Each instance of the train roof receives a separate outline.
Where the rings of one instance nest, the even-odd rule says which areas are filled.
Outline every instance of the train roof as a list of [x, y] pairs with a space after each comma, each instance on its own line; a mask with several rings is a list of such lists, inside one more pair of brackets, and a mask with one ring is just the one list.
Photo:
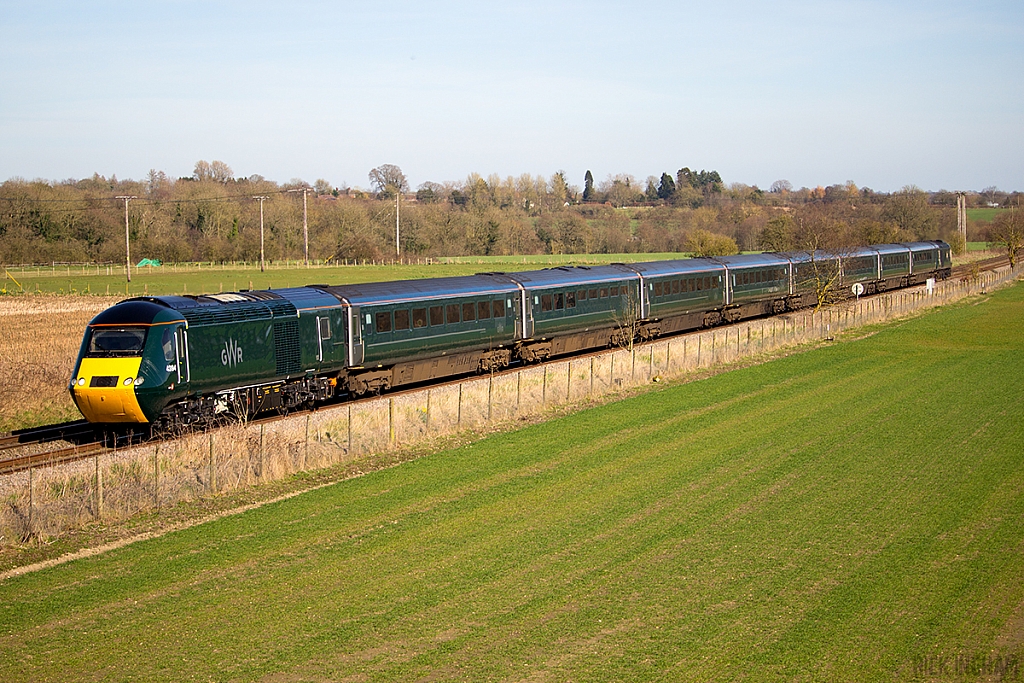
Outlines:
[[730, 256], [714, 257], [715, 261], [722, 264], [730, 269], [765, 267], [787, 267], [790, 262], [788, 255], [772, 252], [767, 252], [759, 254], [743, 254]]
[[459, 296], [478, 296], [509, 293], [519, 290], [515, 283], [499, 274], [477, 274], [479, 275], [364, 283], [345, 285], [316, 285], [310, 286], [356, 305]]
[[502, 274], [512, 281], [518, 282], [529, 288], [568, 287], [621, 281], [625, 279], [636, 278], [636, 272], [628, 267], [620, 264], [598, 266], [565, 266], [533, 271], [524, 271]]
[[690, 258], [661, 261], [626, 264], [625, 267], [633, 269], [647, 277], [654, 277], [680, 275], [689, 275], [699, 273], [719, 273], [725, 270], [725, 266], [712, 259], [700, 258]]
[[89, 325], [149, 325], [168, 322], [180, 321], [184, 319], [181, 314], [161, 303], [147, 298], [134, 298], [122, 301], [102, 311], [90, 321]]

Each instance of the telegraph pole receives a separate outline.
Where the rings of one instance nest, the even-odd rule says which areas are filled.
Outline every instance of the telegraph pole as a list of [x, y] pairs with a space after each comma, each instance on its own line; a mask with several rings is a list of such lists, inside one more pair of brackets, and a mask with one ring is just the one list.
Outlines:
[[260, 264], [261, 272], [265, 272], [264, 247], [264, 221], [263, 202], [270, 197], [264, 196], [254, 196], [253, 199], [258, 200], [260, 204]]
[[400, 203], [401, 189], [400, 187], [396, 189], [396, 254], [400, 260], [401, 255], [400, 244]]
[[130, 256], [129, 218], [128, 211], [128, 204], [130, 200], [138, 198], [135, 196], [122, 195], [115, 198], [124, 201], [125, 213], [125, 227], [126, 249], [126, 270], [127, 282], [131, 283]]
[[308, 251], [308, 223], [307, 200], [307, 195], [310, 188], [306, 187], [302, 187], [304, 188], [288, 190], [288, 192], [297, 192], [301, 191], [303, 195], [303, 226], [304, 248], [304, 263], [307, 268], [309, 266]]
[[962, 192], [956, 193], [957, 199], [957, 222], [958, 233], [961, 239], [965, 253], [967, 246], [967, 228], [966, 205], [966, 193]]

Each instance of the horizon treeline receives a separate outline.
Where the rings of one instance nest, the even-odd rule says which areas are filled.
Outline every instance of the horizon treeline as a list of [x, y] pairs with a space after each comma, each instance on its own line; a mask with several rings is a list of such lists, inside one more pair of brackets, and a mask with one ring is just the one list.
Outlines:
[[[559, 171], [551, 176], [483, 177], [475, 173], [458, 182], [425, 182], [412, 191], [399, 167], [385, 164], [369, 171], [370, 190], [335, 187], [322, 178], [311, 185], [297, 178], [283, 185], [256, 175], [237, 179], [226, 163], [199, 161], [192, 176], [175, 179], [154, 170], [142, 181], [93, 176], [89, 179], [56, 181], [12, 179], [0, 184], [0, 263], [115, 262], [124, 259], [125, 196], [133, 259], [150, 258], [166, 261], [251, 261], [259, 259], [260, 205], [254, 197], [262, 196], [266, 257], [270, 260], [303, 258], [303, 191], [307, 192], [309, 257], [314, 260], [379, 260], [395, 258], [396, 193], [401, 195], [399, 205], [402, 257], [410, 258], [438, 256], [601, 253], [688, 252], [704, 255], [733, 253], [737, 250], [782, 250], [944, 238], [957, 249], [955, 192], [926, 192], [910, 185], [894, 193], [879, 193], [852, 183], [796, 190], [787, 180], [776, 181], [768, 190], [740, 183], [726, 184], [716, 171], [681, 169], [639, 182], [630, 175], [611, 176], [597, 183], [588, 170], [581, 189]], [[968, 206], [1017, 206], [1021, 194], [988, 189], [967, 195]], [[988, 240], [988, 223], [971, 220], [968, 240]]]

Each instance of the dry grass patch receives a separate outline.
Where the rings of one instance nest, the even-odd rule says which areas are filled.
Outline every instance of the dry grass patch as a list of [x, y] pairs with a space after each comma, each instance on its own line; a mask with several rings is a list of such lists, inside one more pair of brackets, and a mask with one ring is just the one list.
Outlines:
[[85, 327], [90, 319], [120, 299], [111, 297], [51, 296], [23, 296], [19, 297], [0, 297], [0, 326], [3, 330], [3, 351], [0, 355], [0, 432], [81, 418], [66, 389], [73, 369]]

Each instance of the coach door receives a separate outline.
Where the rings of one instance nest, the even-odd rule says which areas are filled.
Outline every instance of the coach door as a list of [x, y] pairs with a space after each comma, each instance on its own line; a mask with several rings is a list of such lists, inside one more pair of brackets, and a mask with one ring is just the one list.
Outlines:
[[190, 373], [190, 368], [188, 346], [188, 332], [184, 325], [177, 327], [175, 333], [175, 347], [177, 359], [177, 384], [189, 383]]
[[532, 312], [532, 303], [525, 289], [520, 284], [519, 293], [514, 299], [515, 323], [516, 338], [521, 340], [531, 338], [534, 332], [534, 322]]
[[348, 331], [348, 346], [349, 352], [348, 363], [349, 367], [355, 367], [363, 364], [364, 352], [363, 343], [361, 337], [361, 331], [360, 308], [355, 306], [349, 306], [347, 323]]

